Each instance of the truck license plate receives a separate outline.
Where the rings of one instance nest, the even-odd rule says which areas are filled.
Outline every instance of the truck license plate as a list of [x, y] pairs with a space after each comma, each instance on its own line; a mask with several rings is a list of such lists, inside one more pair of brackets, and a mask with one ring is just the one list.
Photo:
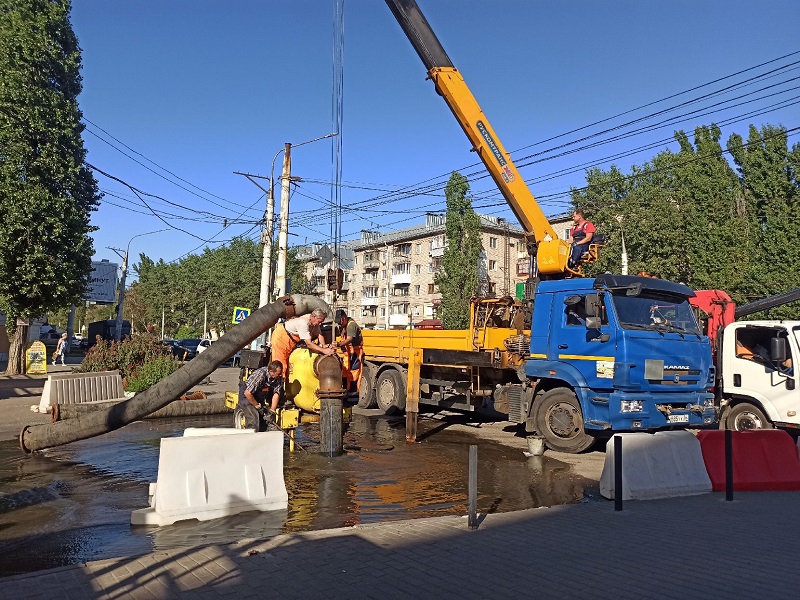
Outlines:
[[689, 414], [669, 414], [668, 417], [668, 423], [689, 423]]

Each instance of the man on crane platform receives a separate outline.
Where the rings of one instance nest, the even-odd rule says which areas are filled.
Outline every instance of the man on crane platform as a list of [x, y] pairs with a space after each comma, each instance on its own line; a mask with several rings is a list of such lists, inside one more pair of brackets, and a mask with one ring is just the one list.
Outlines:
[[573, 269], [581, 262], [583, 255], [589, 251], [589, 246], [594, 236], [596, 229], [592, 223], [585, 219], [584, 211], [580, 208], [576, 208], [573, 213], [573, 220], [575, 225], [571, 232], [569, 241], [572, 245], [568, 267]]

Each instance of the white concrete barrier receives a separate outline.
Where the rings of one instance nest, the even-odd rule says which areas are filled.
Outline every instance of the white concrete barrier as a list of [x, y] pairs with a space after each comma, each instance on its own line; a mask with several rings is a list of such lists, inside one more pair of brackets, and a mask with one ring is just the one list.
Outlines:
[[600, 479], [600, 491], [602, 496], [608, 499], [615, 499], [614, 452], [614, 437], [619, 436], [622, 440], [622, 500], [641, 500], [703, 494], [712, 491], [712, 485], [705, 466], [699, 441], [690, 431], [664, 431], [653, 434], [645, 433], [628, 433], [616, 434], [607, 442], [604, 467]]
[[283, 433], [278, 431], [258, 433], [232, 430], [242, 435], [212, 433], [187, 435], [177, 438], [161, 438], [157, 483], [150, 485], [151, 500], [150, 507], [131, 512], [131, 524], [161, 526], [188, 519], [208, 520], [254, 510], [263, 511], [287, 509], [288, 497], [283, 474]]
[[126, 399], [119, 370], [101, 372], [79, 373], [58, 373], [50, 374], [45, 382], [38, 409], [38, 413], [47, 413], [54, 404], [77, 404], [91, 402], [100, 402]]
[[209, 428], [188, 428], [184, 430], [184, 437], [217, 435], [226, 435], [244, 433], [255, 433], [255, 429], [237, 429], [233, 427], [226, 428], [220, 427], [211, 427]]

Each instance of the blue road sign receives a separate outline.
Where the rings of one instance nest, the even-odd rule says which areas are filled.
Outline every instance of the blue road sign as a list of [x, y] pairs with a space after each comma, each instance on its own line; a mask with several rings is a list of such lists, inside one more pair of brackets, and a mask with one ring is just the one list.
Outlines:
[[248, 308], [238, 307], [234, 307], [232, 321], [233, 324], [238, 324], [245, 320], [250, 314], [251, 310]]

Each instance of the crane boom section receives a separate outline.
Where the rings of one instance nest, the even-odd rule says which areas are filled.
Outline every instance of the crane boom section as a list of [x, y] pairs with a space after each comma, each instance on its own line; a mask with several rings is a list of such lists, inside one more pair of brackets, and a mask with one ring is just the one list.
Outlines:
[[434, 67], [429, 72], [430, 78], [434, 81], [437, 91], [442, 95], [523, 228], [539, 243], [551, 240], [558, 240], [558, 236], [539, 206], [470, 90], [458, 70], [451, 67]]
[[445, 100], [524, 230], [530, 251], [535, 253], [538, 272], [543, 275], [562, 275], [566, 272], [570, 246], [568, 242], [559, 238], [510, 158], [460, 73], [454, 66], [414, 0], [385, 0], [428, 71], [428, 75], [434, 82], [437, 91]]

